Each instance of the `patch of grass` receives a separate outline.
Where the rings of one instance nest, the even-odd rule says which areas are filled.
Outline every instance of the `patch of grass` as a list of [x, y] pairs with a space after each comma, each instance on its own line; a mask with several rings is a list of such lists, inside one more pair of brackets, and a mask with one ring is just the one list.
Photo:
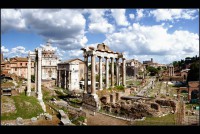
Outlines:
[[72, 123], [76, 125], [78, 125], [79, 120], [80, 121], [83, 122], [85, 118], [86, 117], [80, 116], [78, 118], [74, 120], [72, 118]]
[[170, 114], [162, 117], [148, 117], [143, 121], [136, 121], [135, 120], [134, 125], [151, 125], [155, 126], [164, 125], [175, 125], [175, 119], [176, 115], [174, 114]]
[[115, 89], [119, 91], [124, 91], [124, 86], [120, 85], [121, 86], [116, 86]]
[[39, 114], [43, 112], [43, 111], [38, 101], [35, 97], [31, 96], [25, 96], [24, 93], [23, 93], [18, 96], [11, 96], [14, 100], [16, 108], [16, 113], [6, 113], [1, 115], [1, 119], [4, 120], [12, 120], [17, 118], [18, 117], [23, 117], [21, 118], [26, 119], [30, 118], [35, 117]]

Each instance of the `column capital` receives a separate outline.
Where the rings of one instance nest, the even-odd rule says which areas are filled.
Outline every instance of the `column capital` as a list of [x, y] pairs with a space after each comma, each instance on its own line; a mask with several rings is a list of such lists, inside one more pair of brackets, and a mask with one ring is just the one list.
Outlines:
[[101, 56], [96, 56], [100, 59], [103, 57]]

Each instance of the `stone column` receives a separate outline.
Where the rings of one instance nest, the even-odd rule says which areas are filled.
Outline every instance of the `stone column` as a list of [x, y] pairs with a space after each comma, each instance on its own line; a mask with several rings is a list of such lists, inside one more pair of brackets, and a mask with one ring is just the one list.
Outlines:
[[57, 68], [57, 87], [59, 87], [59, 70]]
[[114, 87], [114, 58], [111, 58], [111, 87]]
[[106, 61], [106, 84], [105, 85], [107, 90], [109, 87], [109, 62], [107, 57], [105, 57]]
[[123, 66], [122, 75], [123, 73], [122, 79], [122, 83], [125, 88], [126, 86], [126, 62], [125, 58], [121, 59], [123, 60]]
[[66, 76], [66, 70], [63, 71], [65, 72], [64, 79], [64, 88], [67, 89]]
[[92, 95], [96, 94], [96, 80], [95, 67], [95, 54], [92, 54], [91, 59], [91, 93]]
[[188, 88], [188, 101], [192, 100], [191, 99], [191, 94], [192, 90], [191, 92], [190, 88]]
[[41, 76], [42, 78], [41, 71], [41, 49], [38, 49], [38, 88], [37, 88], [38, 90], [37, 94], [38, 92], [38, 100], [42, 100], [42, 96], [41, 85]]
[[71, 80], [72, 82], [71, 77], [71, 69], [69, 72], [69, 89], [71, 92], [72, 88], [72, 83]]
[[173, 69], [172, 75], [174, 76], [174, 66]]
[[116, 58], [116, 85], [119, 86], [119, 58]]
[[31, 92], [31, 58], [29, 55], [28, 60], [28, 75], [27, 80], [28, 78], [27, 83], [28, 81], [27, 90], [27, 96], [30, 96]]
[[58, 82], [59, 86], [57, 87], [61, 87], [61, 70], [59, 70], [59, 84]]
[[102, 58], [103, 57], [99, 56], [99, 90], [102, 90]]
[[84, 78], [85, 76], [84, 81], [84, 93], [88, 93], [88, 57], [86, 54], [84, 57], [85, 66], [84, 71]]
[[38, 66], [37, 57], [36, 55], [35, 62], [35, 93], [39, 92], [38, 91], [38, 87], [37, 89], [38, 85], [38, 80], [37, 82], [38, 78], [38, 68], [37, 70]]

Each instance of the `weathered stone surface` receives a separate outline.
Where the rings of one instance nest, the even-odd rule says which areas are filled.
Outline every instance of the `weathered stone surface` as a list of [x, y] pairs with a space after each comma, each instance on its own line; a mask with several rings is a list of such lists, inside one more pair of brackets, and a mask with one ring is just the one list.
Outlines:
[[46, 114], [45, 117], [46, 120], [52, 120], [52, 115]]
[[19, 125], [24, 125], [24, 120], [20, 117], [19, 116], [16, 120], [16, 124]]
[[94, 110], [98, 110], [99, 106], [98, 98], [97, 94], [96, 96], [94, 96], [90, 94], [83, 94], [83, 103], [82, 107], [89, 108], [87, 109]]
[[105, 105], [107, 102], [107, 98], [108, 97], [104, 96], [100, 98], [101, 103]]
[[154, 110], [159, 110], [160, 108], [160, 106], [156, 103], [151, 103], [151, 108], [156, 109]]
[[31, 120], [31, 122], [36, 122], [37, 120], [37, 118], [36, 117], [32, 117]]

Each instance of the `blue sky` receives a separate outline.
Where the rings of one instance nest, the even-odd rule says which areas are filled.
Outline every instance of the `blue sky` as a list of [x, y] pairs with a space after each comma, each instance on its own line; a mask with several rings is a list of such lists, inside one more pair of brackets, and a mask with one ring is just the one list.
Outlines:
[[80, 48], [91, 46], [97, 47], [97, 44], [104, 43], [110, 47], [114, 51], [123, 52], [127, 59], [136, 59], [141, 62], [153, 58], [155, 62], [166, 64], [170, 63], [176, 60], [184, 59], [185, 57], [199, 55], [199, 9], [16, 9], [1, 9], [1, 51], [4, 55], [4, 57], [27, 56], [28, 50], [32, 51], [36, 48], [46, 44], [47, 40], [51, 42], [61, 60], [65, 60], [73, 58], [79, 58], [83, 59], [83, 54]]

